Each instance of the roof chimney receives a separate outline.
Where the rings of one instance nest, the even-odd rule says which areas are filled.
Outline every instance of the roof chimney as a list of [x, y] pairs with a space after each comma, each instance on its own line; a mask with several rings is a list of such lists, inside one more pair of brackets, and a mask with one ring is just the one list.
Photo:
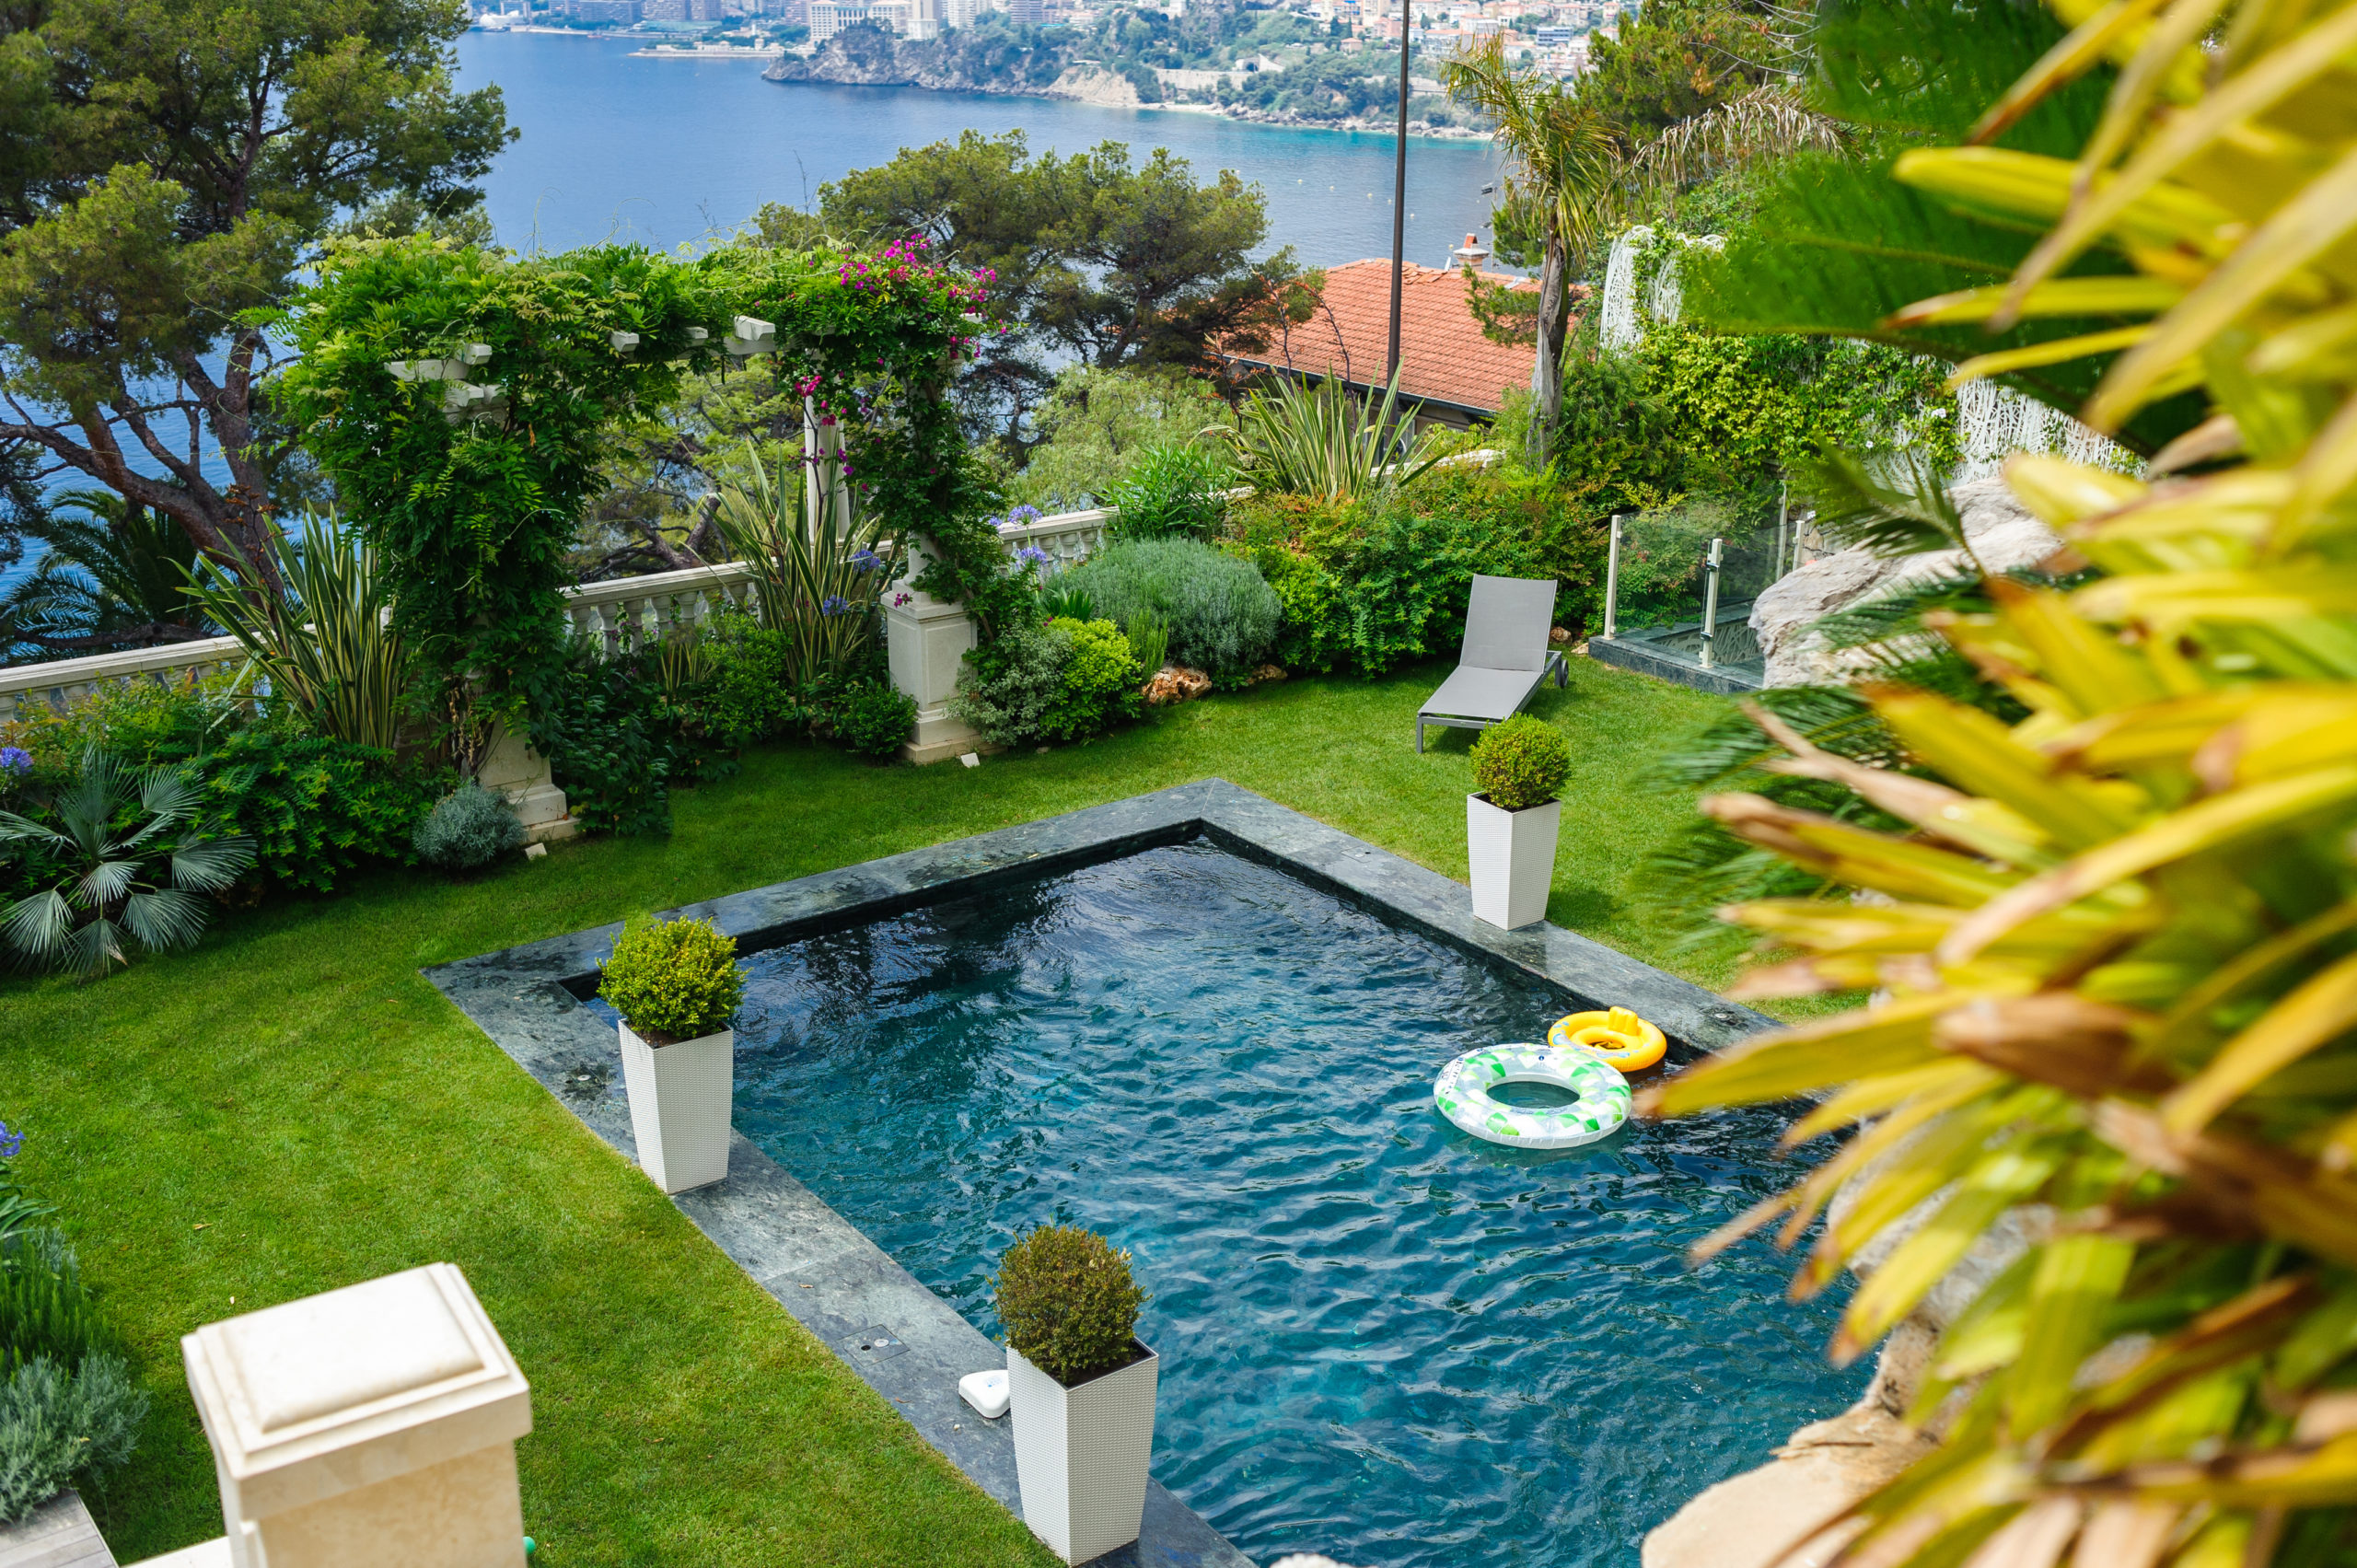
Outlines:
[[1448, 252], [1455, 264], [1471, 266], [1478, 271], [1491, 255], [1490, 250], [1480, 244], [1476, 234], [1468, 233], [1462, 246]]

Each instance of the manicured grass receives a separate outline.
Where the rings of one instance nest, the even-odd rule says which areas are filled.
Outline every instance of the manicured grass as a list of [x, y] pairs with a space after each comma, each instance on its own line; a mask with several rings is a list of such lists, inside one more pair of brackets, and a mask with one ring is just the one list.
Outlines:
[[[1469, 736], [1445, 731], [1423, 757], [1412, 750], [1412, 713], [1444, 672], [1430, 667], [1379, 682], [1299, 680], [1199, 703], [1090, 745], [922, 770], [872, 767], [808, 745], [750, 755], [739, 776], [678, 796], [671, 838], [577, 844], [456, 886], [421, 873], [372, 875], [337, 896], [227, 915], [199, 950], [147, 961], [93, 986], [53, 981], [0, 982], [0, 1120], [31, 1130], [21, 1170], [73, 1217], [87, 1269], [157, 1400], [140, 1458], [91, 1502], [117, 1557], [130, 1562], [220, 1532], [210, 1458], [184, 1387], [177, 1340], [201, 1323], [438, 1259], [461, 1266], [533, 1383], [536, 1431], [520, 1445], [526, 1516], [545, 1564], [1045, 1564], [1051, 1561], [1013, 1518], [969, 1485], [664, 1200], [438, 996], [419, 967], [1190, 781], [1219, 775], [1462, 880]], [[1575, 659], [1570, 690], [1544, 693], [1536, 709], [1571, 734], [1574, 763], [1550, 918], [1643, 957], [1662, 944], [1631, 902], [1635, 864], [1689, 805], [1637, 779], [1646, 760], [1720, 711], [1721, 701]]]

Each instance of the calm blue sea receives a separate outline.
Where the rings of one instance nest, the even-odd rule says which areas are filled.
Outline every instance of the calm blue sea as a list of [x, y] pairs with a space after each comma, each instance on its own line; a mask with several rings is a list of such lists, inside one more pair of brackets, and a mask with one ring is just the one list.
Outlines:
[[[458, 45], [462, 87], [497, 83], [520, 138], [503, 153], [484, 184], [500, 241], [519, 250], [558, 250], [616, 238], [671, 249], [732, 231], [766, 203], [808, 203], [822, 182], [971, 128], [993, 134], [1020, 128], [1037, 148], [1076, 153], [1109, 139], [1129, 143], [1138, 162], [1160, 145], [1189, 160], [1200, 180], [1229, 168], [1267, 193], [1271, 250], [1291, 244], [1304, 264], [1327, 265], [1390, 254], [1393, 139], [1386, 135], [1264, 127], [1199, 113], [1101, 108], [1059, 100], [884, 88], [779, 85], [762, 79], [757, 61], [633, 59], [634, 41], [589, 36], [468, 32]], [[1496, 180], [1496, 157], [1485, 144], [1411, 139], [1406, 249], [1410, 260], [1438, 266], [1469, 231], [1490, 238], [1484, 185]], [[0, 589], [31, 565], [32, 552], [21, 567], [0, 574]], [[68, 474], [61, 486], [88, 482]]]
[[[671, 247], [732, 229], [767, 202], [806, 204], [823, 182], [972, 128], [990, 134], [1022, 129], [1035, 148], [1075, 153], [1109, 139], [1130, 144], [1139, 162], [1160, 145], [1189, 160], [1200, 180], [1229, 168], [1267, 192], [1271, 248], [1290, 244], [1305, 263], [1323, 265], [1390, 254], [1393, 139], [1387, 135], [1265, 127], [1193, 112], [1103, 108], [1059, 100], [889, 88], [776, 84], [763, 79], [758, 61], [633, 59], [631, 40], [471, 32], [459, 45], [462, 86], [499, 85], [521, 138], [503, 154], [487, 181], [490, 210], [503, 243], [558, 250], [614, 238]], [[1469, 230], [1490, 238], [1485, 184], [1495, 180], [1496, 157], [1485, 144], [1411, 138], [1406, 243], [1409, 259], [1437, 266]]]

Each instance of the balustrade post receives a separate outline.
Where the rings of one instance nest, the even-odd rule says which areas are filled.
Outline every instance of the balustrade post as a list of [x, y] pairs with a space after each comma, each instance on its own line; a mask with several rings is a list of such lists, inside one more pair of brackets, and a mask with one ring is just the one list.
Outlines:
[[[969, 751], [992, 749], [976, 731], [950, 714], [948, 706], [965, 655], [978, 645], [978, 630], [961, 604], [943, 602], [906, 584], [888, 598], [885, 614], [888, 659], [892, 684], [917, 703], [914, 734], [900, 750], [903, 759], [921, 764], [943, 761]], [[922, 575], [933, 559], [921, 542], [912, 535], [908, 541], [911, 579]], [[907, 604], [894, 602], [905, 594]]]
[[226, 1538], [172, 1559], [223, 1562], [234, 1568], [524, 1568], [526, 1557], [515, 1443], [532, 1429], [528, 1382], [457, 1267], [439, 1262], [204, 1326], [181, 1341], [191, 1392], [214, 1454]]
[[554, 784], [548, 761], [529, 746], [528, 739], [508, 730], [504, 724], [495, 724], [490, 744], [475, 776], [482, 787], [504, 796], [524, 826], [527, 843], [567, 841], [578, 834], [578, 824], [570, 814], [565, 793]]

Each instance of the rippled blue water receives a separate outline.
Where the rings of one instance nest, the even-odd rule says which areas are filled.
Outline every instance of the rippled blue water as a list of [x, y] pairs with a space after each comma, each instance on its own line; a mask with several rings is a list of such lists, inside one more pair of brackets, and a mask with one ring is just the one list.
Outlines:
[[[735, 227], [768, 201], [803, 206], [821, 183], [965, 131], [1023, 131], [1033, 149], [1079, 154], [1108, 139], [1128, 144], [1139, 164], [1159, 146], [1189, 160], [1199, 181], [1228, 168], [1266, 192], [1270, 233], [1261, 253], [1290, 244], [1305, 264], [1329, 265], [1390, 254], [1394, 142], [1389, 135], [1259, 125], [1195, 112], [1110, 108], [1048, 99], [765, 81], [754, 61], [635, 58], [644, 39], [469, 32], [458, 43], [461, 87], [500, 86], [519, 139], [500, 154], [483, 188], [502, 243], [554, 250], [616, 238], [669, 247]], [[1405, 244], [1409, 260], [1438, 267], [1469, 230], [1487, 237], [1498, 158], [1485, 143], [1411, 138]]]
[[1760, 1113], [1630, 1129], [1592, 1148], [1551, 1156], [1509, 1152], [1459, 1134], [1433, 1111], [1431, 1079], [1454, 1054], [1498, 1040], [1536, 1039], [1563, 1005], [1552, 993], [1206, 843], [1168, 848], [751, 956], [737, 1063], [737, 1125], [970, 1318], [994, 1332], [987, 1277], [1018, 1232], [1051, 1220], [1089, 1225], [1132, 1250], [1149, 1301], [1140, 1332], [1164, 1354], [1154, 1472], [1258, 1561], [1310, 1549], [1370, 1566], [1635, 1564], [1640, 1537], [1699, 1489], [1757, 1463], [1794, 1428], [1849, 1403], [1864, 1379], [1821, 1363], [1834, 1309], [1782, 1302], [1786, 1259], [1749, 1245], [1690, 1272], [1682, 1249], [1794, 1175], [1767, 1153], [1776, 1121]]

